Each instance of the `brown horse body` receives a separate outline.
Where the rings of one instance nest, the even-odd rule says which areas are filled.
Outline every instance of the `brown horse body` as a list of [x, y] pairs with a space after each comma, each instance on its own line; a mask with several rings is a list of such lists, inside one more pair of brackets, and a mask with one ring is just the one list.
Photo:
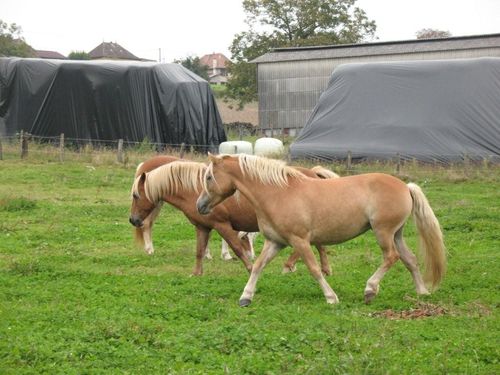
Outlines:
[[211, 156], [204, 182], [204, 192], [200, 195], [197, 205], [200, 213], [207, 213], [237, 191], [247, 198], [256, 211], [260, 231], [266, 239], [263, 250], [255, 263], [249, 280], [240, 299], [240, 306], [247, 306], [253, 298], [257, 281], [263, 267], [286, 245], [290, 245], [299, 252], [311, 273], [319, 283], [328, 303], [338, 303], [338, 298], [321, 273], [309, 245], [336, 244], [346, 241], [372, 229], [383, 252], [383, 263], [366, 283], [365, 299], [368, 303], [379, 292], [379, 284], [386, 271], [400, 258], [412, 275], [418, 295], [428, 293], [417, 265], [416, 258], [407, 247], [402, 236], [404, 224], [413, 212], [426, 262], [427, 275], [433, 286], [437, 286], [443, 275], [446, 261], [441, 231], [437, 220], [420, 188], [413, 184], [406, 184], [393, 176], [381, 174], [369, 174], [325, 180], [308, 178], [277, 161], [249, 156]]
[[[259, 230], [256, 214], [248, 200], [243, 197], [231, 197], [215, 209], [208, 215], [200, 215], [195, 204], [200, 192], [196, 191], [178, 190], [175, 194], [167, 193], [162, 196], [162, 200], [170, 204], [180, 210], [196, 228], [197, 243], [196, 262], [193, 275], [202, 275], [202, 261], [211, 230], [216, 230], [243, 262], [249, 272], [252, 267], [247, 256], [250, 250], [250, 244], [247, 238], [240, 238], [237, 232], [255, 232]], [[144, 162], [137, 167], [136, 176], [139, 180], [137, 186], [140, 199], [133, 199], [131, 210], [131, 223], [135, 221], [136, 229], [136, 239], [144, 241], [146, 252], [152, 253], [151, 229], [154, 221], [161, 208], [161, 202], [150, 202], [145, 199], [144, 186], [146, 177], [145, 173], [152, 171], [167, 164], [181, 160], [170, 156], [158, 156]], [[328, 275], [332, 273], [324, 247], [318, 246], [322, 272]], [[285, 263], [283, 272], [290, 272], [294, 270], [296, 261], [300, 258], [300, 253], [294, 252]], [[304, 173], [316, 179], [324, 171], [318, 170], [314, 172], [308, 169], [297, 167]]]

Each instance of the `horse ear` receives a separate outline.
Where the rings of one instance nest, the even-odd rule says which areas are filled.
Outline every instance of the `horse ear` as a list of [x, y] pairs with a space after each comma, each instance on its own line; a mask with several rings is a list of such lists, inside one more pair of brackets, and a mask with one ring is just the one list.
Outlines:
[[222, 161], [222, 160], [223, 159], [218, 156], [214, 155], [209, 152], [208, 151], [208, 155], [209, 161], [213, 163], [213, 164], [217, 164]]
[[146, 177], [146, 173], [143, 172], [140, 177], [139, 183], [140, 182], [142, 184], [144, 184]]

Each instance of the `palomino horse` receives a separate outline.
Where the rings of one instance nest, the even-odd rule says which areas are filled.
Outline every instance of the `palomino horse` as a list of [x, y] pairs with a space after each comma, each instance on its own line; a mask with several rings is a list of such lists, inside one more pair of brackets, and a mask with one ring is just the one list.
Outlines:
[[401, 259], [411, 274], [418, 294], [429, 294], [420, 273], [415, 255], [408, 249], [403, 238], [403, 226], [412, 213], [415, 220], [426, 265], [425, 279], [436, 288], [444, 275], [446, 264], [445, 249], [439, 224], [426, 198], [420, 188], [412, 183], [406, 184], [391, 175], [375, 173], [325, 180], [311, 179], [280, 161], [247, 155], [235, 156], [224, 155], [214, 156], [209, 154], [210, 163], [204, 178], [204, 191], [198, 199], [197, 206], [200, 213], [207, 214], [220, 203], [237, 191], [249, 200], [256, 212], [260, 231], [266, 239], [263, 249], [255, 263], [240, 300], [240, 306], [249, 306], [254, 295], [257, 281], [264, 266], [285, 246], [289, 245], [299, 252], [314, 278], [319, 282], [328, 303], [338, 303], [337, 296], [320, 271], [309, 244], [335, 244], [344, 242], [372, 229], [383, 252], [383, 263], [367, 281], [364, 293], [367, 304], [375, 297], [379, 290], [379, 284], [384, 275], [397, 260]]
[[[148, 255], [152, 255], [154, 252], [154, 248], [152, 240], [152, 227], [160, 211], [164, 201], [160, 201], [156, 207], [152, 211], [143, 221], [143, 225], [140, 227], [135, 227], [135, 238], [137, 243], [143, 246], [144, 250]], [[173, 156], [165, 155], [157, 155], [139, 164], [136, 170], [134, 180], [143, 173], [147, 173], [155, 169], [160, 166], [167, 164], [174, 161], [180, 161], [184, 160]], [[254, 258], [253, 240], [255, 236], [255, 233], [244, 234], [243, 232], [239, 234], [240, 238], [244, 241], [248, 240], [248, 245], [250, 248], [250, 256], [252, 260]], [[221, 251], [221, 258], [225, 260], [230, 260], [232, 258], [229, 252], [227, 244], [223, 239]], [[205, 250], [205, 258], [210, 259], [212, 258], [208, 246]], [[322, 169], [322, 167], [314, 167], [319, 168], [316, 173], [320, 174], [325, 173]]]
[[[258, 230], [257, 218], [254, 211], [248, 201], [243, 197], [233, 197], [217, 208], [209, 215], [199, 215], [196, 206], [196, 200], [202, 188], [202, 181], [206, 168], [206, 164], [186, 161], [174, 161], [156, 168], [148, 173], [142, 173], [134, 182], [132, 189], [133, 200], [132, 201], [130, 222], [137, 227], [142, 227], [144, 221], [158, 205], [161, 200], [165, 201], [182, 211], [197, 229], [197, 247], [196, 264], [193, 274], [198, 275], [202, 274], [202, 257], [207, 244], [210, 231], [214, 228], [229, 245], [250, 271], [252, 266], [246, 256], [248, 240], [244, 243], [238, 236], [238, 231], [253, 232]], [[318, 246], [323, 271], [326, 275], [331, 273], [325, 249]], [[301, 256], [293, 253], [285, 265], [285, 270], [293, 271], [295, 262]], [[320, 173], [328, 173], [324, 169], [314, 172], [301, 168], [303, 172], [317, 178]]]

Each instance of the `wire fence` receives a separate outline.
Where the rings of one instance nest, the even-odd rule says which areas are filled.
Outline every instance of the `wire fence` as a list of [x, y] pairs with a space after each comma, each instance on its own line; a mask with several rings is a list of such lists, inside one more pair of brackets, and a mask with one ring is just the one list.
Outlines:
[[[199, 161], [206, 160], [207, 151], [218, 153], [218, 145], [211, 145], [176, 143], [159, 143], [146, 140], [140, 142], [121, 140], [110, 140], [75, 138], [67, 138], [62, 134], [58, 136], [37, 136], [22, 132], [20, 134], [0, 137], [0, 160], [18, 160], [59, 162], [82, 161], [94, 164], [121, 164], [127, 166], [134, 166], [150, 157], [159, 154], [167, 154]], [[392, 158], [373, 158], [367, 161], [348, 150], [332, 161], [312, 157], [302, 160], [293, 160], [293, 164], [308, 166], [319, 164], [326, 166], [342, 175], [376, 171], [400, 175], [430, 172], [435, 173], [440, 171], [459, 175], [487, 174], [493, 170], [500, 170], [499, 155], [488, 155], [484, 157], [472, 157], [465, 154], [456, 155], [442, 159], [436, 159], [421, 161], [414, 158], [405, 158], [396, 153]], [[292, 162], [289, 152], [273, 156]]]

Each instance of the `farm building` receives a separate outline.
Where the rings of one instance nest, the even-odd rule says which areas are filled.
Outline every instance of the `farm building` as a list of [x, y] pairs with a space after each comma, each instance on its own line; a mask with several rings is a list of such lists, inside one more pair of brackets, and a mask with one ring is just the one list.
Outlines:
[[309, 119], [290, 149], [292, 158], [339, 159], [346, 158], [349, 152], [354, 159], [370, 159], [383, 160], [399, 158], [448, 163], [469, 158], [475, 160], [483, 159], [500, 161], [500, 58], [489, 58], [363, 63], [345, 64], [335, 69], [327, 88], [321, 96]]
[[292, 135], [296, 135], [307, 121], [321, 94], [327, 87], [333, 70], [340, 64], [389, 61], [457, 59], [483, 57], [500, 57], [500, 34], [484, 35], [402, 41], [314, 47], [286, 48], [276, 49], [252, 61], [257, 64], [259, 109], [259, 126], [269, 136], [283, 133]]
[[63, 133], [67, 139], [114, 141], [118, 139], [134, 142], [140, 142], [147, 138], [151, 142], [175, 145], [205, 146], [209, 149], [217, 147], [226, 137], [214, 97], [208, 82], [178, 64], [164, 64], [128, 61], [74, 61], [10, 58], [0, 58], [0, 136], [12, 136], [22, 130], [41, 137], [54, 137]]

